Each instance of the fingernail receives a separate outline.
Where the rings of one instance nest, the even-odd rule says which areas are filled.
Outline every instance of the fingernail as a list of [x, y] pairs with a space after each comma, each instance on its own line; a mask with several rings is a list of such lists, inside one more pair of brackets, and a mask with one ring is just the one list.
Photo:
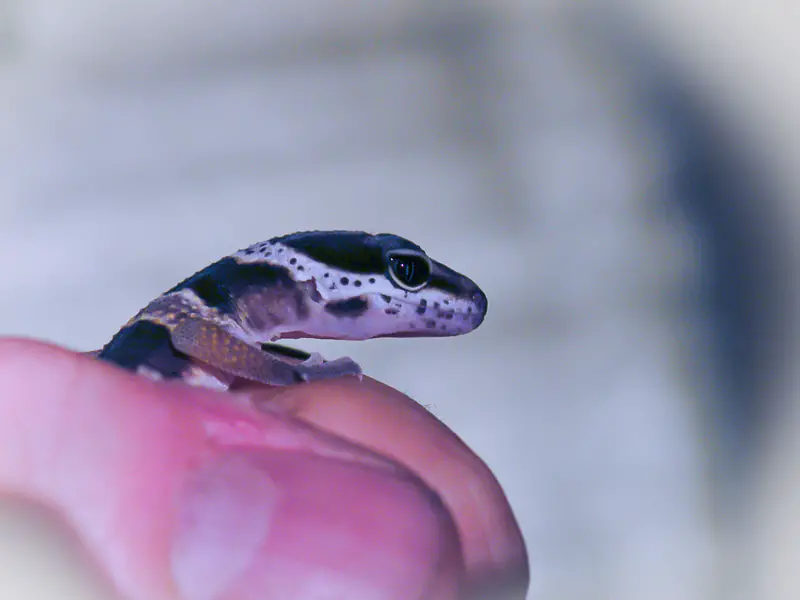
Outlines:
[[227, 591], [253, 562], [256, 554], [269, 535], [276, 502], [277, 487], [260, 464], [245, 454], [234, 454], [217, 458], [194, 473], [187, 482], [181, 496], [177, 510], [177, 529], [171, 553], [171, 561], [174, 579], [180, 594], [187, 600], [212, 600]]

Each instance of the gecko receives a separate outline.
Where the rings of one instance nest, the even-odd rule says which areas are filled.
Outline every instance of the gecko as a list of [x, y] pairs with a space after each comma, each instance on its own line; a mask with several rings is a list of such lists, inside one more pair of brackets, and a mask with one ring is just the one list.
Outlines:
[[281, 339], [308, 338], [354, 340], [389, 337], [434, 337], [464, 335], [482, 324], [487, 310], [487, 296], [472, 280], [428, 256], [417, 244], [393, 234], [374, 234], [358, 231], [310, 231], [289, 234], [253, 244], [209, 265], [154, 299], [125, 324], [102, 349], [95, 353], [96, 358], [156, 380], [181, 380], [187, 384], [221, 390], [231, 390], [240, 382], [255, 382], [279, 387], [332, 378], [363, 375], [360, 366], [348, 356], [326, 361], [319, 353], [309, 353], [275, 343]]

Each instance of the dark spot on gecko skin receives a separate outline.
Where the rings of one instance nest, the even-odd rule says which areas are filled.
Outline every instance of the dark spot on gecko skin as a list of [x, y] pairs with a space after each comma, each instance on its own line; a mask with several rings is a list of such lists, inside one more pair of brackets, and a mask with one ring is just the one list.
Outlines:
[[452, 320], [454, 315], [452, 312], [450, 312], [445, 314], [445, 319], [448, 320]]
[[297, 268], [297, 269], [299, 272], [303, 272], [305, 271], [305, 267], [301, 265], [300, 264]]
[[425, 321], [426, 328], [430, 329], [434, 329], [436, 326], [436, 321], [432, 319], [430, 319]]
[[376, 278], [370, 277], [369, 280], [368, 280], [370, 284], [374, 284], [376, 280], [374, 279]]
[[324, 278], [328, 278], [330, 275], [330, 274], [326, 272], [324, 275]]
[[260, 291], [276, 287], [286, 290], [295, 289], [295, 282], [291, 277], [287, 268], [268, 264], [263, 262], [243, 264], [228, 256], [212, 264], [188, 278], [171, 289], [167, 293], [188, 289], [194, 292], [207, 306], [219, 310], [220, 313], [229, 315], [235, 312], [235, 298], [240, 298], [251, 290]]
[[392, 299], [391, 296], [386, 295], [384, 294], [380, 294], [380, 296], [385, 303], [391, 303]]
[[120, 330], [98, 354], [97, 358], [116, 364], [121, 367], [134, 372], [141, 366], [151, 369], [166, 379], [174, 379], [179, 378], [191, 364], [191, 359], [186, 355], [176, 350], [172, 344], [170, 330], [165, 326], [146, 320], [140, 320]]
[[444, 305], [449, 305], [450, 303], [451, 302], [447, 299], [444, 299], [443, 302]]
[[416, 311], [417, 314], [421, 315], [425, 314], [427, 306], [427, 300], [423, 298], [424, 299], [421, 299], [417, 308]]
[[356, 297], [345, 300], [328, 303], [325, 307], [325, 311], [338, 317], [357, 317], [363, 314], [368, 309], [368, 301], [363, 297]]
[[255, 250], [251, 248], [249, 248], [245, 250], [245, 254], [248, 255], [253, 255], [255, 252]]
[[291, 258], [289, 262], [291, 265], [295, 265], [297, 263], [297, 259], [295, 258]]
[[438, 309], [440, 306], [439, 302], [434, 302], [433, 304], [433, 308], [436, 309]]
[[344, 277], [340, 278], [340, 283], [343, 285], [347, 285], [349, 284], [349, 280], [347, 277]]
[[360, 280], [355, 280], [353, 283], [354, 286], [357, 287], [361, 287], [362, 283]]
[[387, 308], [386, 310], [385, 308], [385, 313], [391, 315], [395, 315], [399, 313], [400, 311], [400, 309], [396, 308]]

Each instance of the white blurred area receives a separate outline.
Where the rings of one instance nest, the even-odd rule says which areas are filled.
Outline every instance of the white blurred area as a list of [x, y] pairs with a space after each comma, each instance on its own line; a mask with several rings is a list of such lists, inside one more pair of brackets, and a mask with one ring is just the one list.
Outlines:
[[[495, 470], [516, 512], [531, 554], [532, 598], [559, 600], [677, 600], [731, 597], [714, 498], [706, 396], [718, 387], [706, 353], [710, 326], [703, 309], [686, 299], [689, 282], [702, 278], [702, 242], [669, 194], [671, 159], [658, 123], [653, 122], [623, 57], [576, 25], [586, 17], [557, 3], [497, 4], [408, 1], [330, 3], [233, 0], [223, 3], [0, 0], [0, 333], [33, 336], [84, 350], [100, 346], [150, 298], [222, 255], [261, 239], [298, 230], [338, 228], [393, 232], [415, 240], [433, 256], [476, 279], [490, 297], [489, 317], [477, 332], [461, 339], [297, 344], [355, 358], [374, 376], [412, 395], [459, 434]], [[755, 51], [726, 39], [746, 15], [678, 2], [617, 6], [655, 51], [673, 53], [689, 79], [709, 82], [724, 114], [742, 115], [742, 130], [766, 132], [762, 144], [796, 143], [768, 98], [784, 99], [766, 81]], [[752, 71], [764, 94], [742, 85], [746, 77], [721, 65], [719, 56]], [[780, 492], [784, 469], [768, 484], [788, 518], [793, 514]], [[767, 32], [750, 32], [754, 48], [769, 42]]]

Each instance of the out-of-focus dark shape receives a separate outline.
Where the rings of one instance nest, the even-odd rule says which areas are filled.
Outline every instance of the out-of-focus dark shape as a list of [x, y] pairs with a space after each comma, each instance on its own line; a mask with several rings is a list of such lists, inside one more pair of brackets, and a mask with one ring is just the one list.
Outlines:
[[699, 312], [709, 327], [709, 346], [695, 348], [695, 354], [709, 353], [700, 363], [711, 366], [711, 388], [703, 397], [709, 400], [700, 433], [711, 454], [712, 479], [723, 508], [737, 509], [752, 479], [752, 469], [769, 429], [772, 410], [770, 387], [780, 370], [787, 330], [781, 325], [786, 315], [788, 255], [785, 243], [789, 235], [779, 214], [779, 191], [757, 146], [701, 82], [696, 81], [652, 45], [637, 37], [644, 29], [624, 20], [613, 22], [620, 15], [608, 12], [577, 20], [592, 42], [598, 43], [617, 57], [641, 98], [644, 117], [655, 122], [667, 152], [668, 178], [662, 188], [662, 201], [677, 203], [691, 228], [699, 261], [699, 279], [688, 283], [689, 308]]

